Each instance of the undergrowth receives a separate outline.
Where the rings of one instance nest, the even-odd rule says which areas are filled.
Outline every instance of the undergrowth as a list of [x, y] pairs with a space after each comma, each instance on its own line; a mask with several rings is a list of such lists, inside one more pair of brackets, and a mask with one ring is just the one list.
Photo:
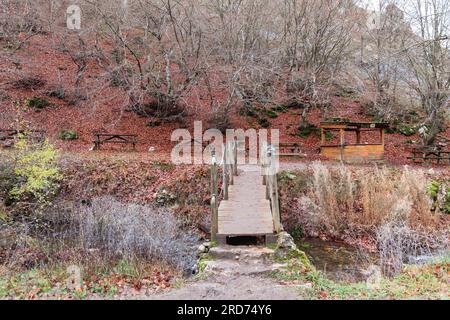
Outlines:
[[[308, 170], [280, 173], [279, 178], [282, 218], [284, 226], [289, 230], [304, 236], [317, 236], [322, 233], [330, 237], [355, 242], [362, 239], [375, 246], [380, 254], [385, 273], [398, 273], [408, 256], [428, 254], [435, 250], [448, 247], [448, 222], [445, 211], [445, 203], [437, 204], [430, 192], [429, 182], [437, 177], [428, 177], [423, 171], [410, 169], [406, 167], [402, 170], [386, 168], [357, 169], [344, 166], [330, 167], [316, 162]], [[434, 190], [434, 194], [444, 194], [448, 187], [448, 180], [440, 179], [439, 187], [443, 192]]]

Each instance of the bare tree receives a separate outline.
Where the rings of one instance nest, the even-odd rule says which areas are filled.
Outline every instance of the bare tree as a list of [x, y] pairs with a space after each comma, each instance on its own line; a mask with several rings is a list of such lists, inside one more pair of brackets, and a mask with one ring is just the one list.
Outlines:
[[398, 102], [398, 88], [400, 84], [401, 72], [402, 68], [401, 61], [401, 50], [404, 39], [404, 35], [408, 32], [409, 27], [404, 20], [404, 14], [395, 4], [396, 2], [392, 0], [382, 0], [378, 2], [378, 12], [371, 12], [363, 22], [361, 40], [361, 67], [369, 78], [374, 88], [373, 111], [381, 118], [387, 120], [391, 120], [394, 115], [394, 108]]
[[408, 2], [411, 8], [410, 17], [412, 29], [415, 33], [409, 36], [405, 42], [404, 49], [406, 59], [406, 63], [410, 71], [410, 76], [407, 80], [410, 86], [416, 93], [421, 103], [422, 108], [426, 115], [421, 131], [422, 140], [424, 144], [428, 145], [433, 143], [437, 135], [444, 126], [444, 116], [448, 103], [450, 91], [450, 43], [449, 39], [450, 27], [450, 0], [412, 0]]
[[[285, 53], [286, 61], [289, 67], [288, 72], [287, 87], [290, 94], [306, 97], [312, 105], [326, 105], [328, 98], [325, 90], [318, 90], [329, 87], [335, 75], [339, 71], [348, 55], [352, 38], [352, 33], [356, 24], [354, 16], [355, 5], [353, 1], [347, 0], [328, 1], [324, 0], [284, 0], [281, 15], [283, 23], [283, 39], [282, 43]], [[307, 109], [305, 107], [302, 118], [304, 124]]]

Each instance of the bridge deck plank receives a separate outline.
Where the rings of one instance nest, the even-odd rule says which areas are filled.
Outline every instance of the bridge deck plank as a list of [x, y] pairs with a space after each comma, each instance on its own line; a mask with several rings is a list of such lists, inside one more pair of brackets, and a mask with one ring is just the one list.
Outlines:
[[261, 175], [259, 170], [254, 171], [245, 171], [236, 177], [233, 185], [229, 187], [229, 200], [222, 200], [218, 210], [218, 234], [225, 235], [252, 235], [273, 234], [274, 228], [270, 206], [270, 202], [265, 198], [266, 188], [262, 183]]

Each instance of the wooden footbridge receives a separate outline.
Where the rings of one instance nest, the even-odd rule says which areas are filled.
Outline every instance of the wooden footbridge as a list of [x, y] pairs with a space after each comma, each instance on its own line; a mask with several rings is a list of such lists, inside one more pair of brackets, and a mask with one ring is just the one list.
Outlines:
[[[238, 142], [234, 141], [224, 145], [222, 159], [217, 161], [214, 150], [212, 156], [211, 181], [211, 208], [212, 218], [211, 239], [219, 244], [226, 244], [230, 238], [243, 237], [263, 237], [266, 242], [273, 242], [276, 235], [281, 229], [277, 183], [273, 148], [266, 145], [261, 147], [259, 165], [243, 165], [238, 168], [237, 159]], [[220, 205], [217, 203], [220, 198]]]

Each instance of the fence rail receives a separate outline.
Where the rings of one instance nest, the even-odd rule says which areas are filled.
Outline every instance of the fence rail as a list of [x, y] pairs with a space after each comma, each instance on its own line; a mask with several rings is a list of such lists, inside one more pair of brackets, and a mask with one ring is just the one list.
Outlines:
[[283, 230], [282, 229], [280, 214], [279, 195], [278, 190], [277, 171], [275, 157], [275, 148], [270, 145], [266, 143], [262, 143], [260, 151], [260, 162], [262, 169], [263, 183], [266, 187], [266, 199], [270, 201], [270, 203], [275, 232], [278, 233]]
[[[211, 204], [211, 241], [215, 242], [218, 231], [218, 198], [222, 195], [224, 200], [228, 200], [228, 195], [229, 185], [233, 185], [234, 181], [234, 176], [237, 176], [237, 140], [228, 142], [222, 146], [222, 156], [221, 163], [218, 163], [215, 149], [212, 149], [211, 154]], [[218, 193], [219, 183], [219, 166], [222, 166], [222, 177], [221, 194]]]

